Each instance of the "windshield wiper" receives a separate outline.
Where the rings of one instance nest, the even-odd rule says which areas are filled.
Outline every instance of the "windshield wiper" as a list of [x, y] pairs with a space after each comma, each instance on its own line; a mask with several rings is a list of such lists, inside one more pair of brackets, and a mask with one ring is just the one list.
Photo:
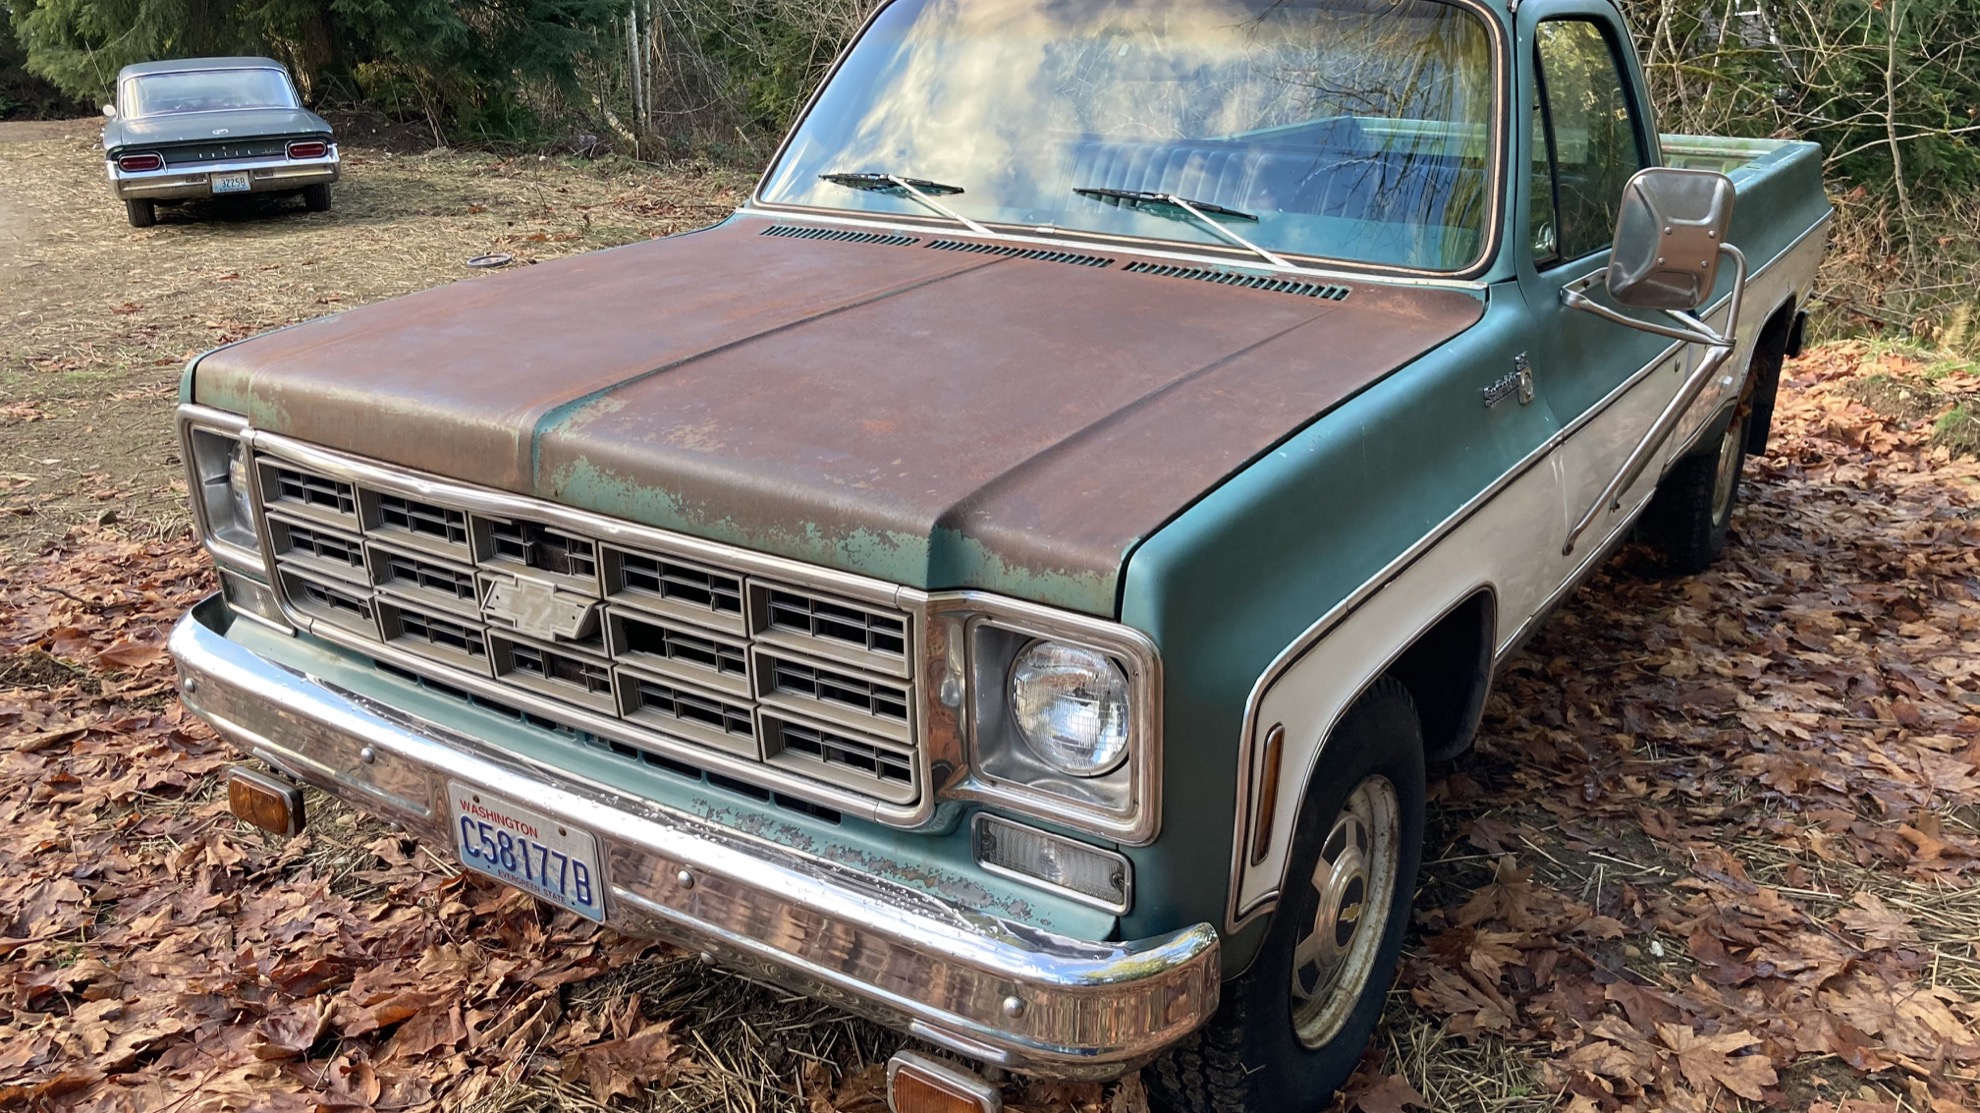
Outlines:
[[1146, 206], [1159, 213], [1163, 210], [1179, 210], [1201, 226], [1279, 267], [1296, 270], [1302, 269], [1286, 259], [1227, 228], [1212, 216], [1222, 216], [1232, 219], [1256, 223], [1258, 218], [1250, 213], [1209, 202], [1194, 200], [1165, 192], [1094, 187], [1079, 187], [1072, 190], [1075, 194], [1104, 202], [1137, 209]]
[[961, 224], [980, 235], [993, 238], [996, 233], [934, 199], [934, 195], [958, 195], [965, 192], [962, 187], [915, 178], [879, 172], [837, 172], [820, 174], [822, 180], [850, 188], [899, 196], [908, 196], [941, 215]]

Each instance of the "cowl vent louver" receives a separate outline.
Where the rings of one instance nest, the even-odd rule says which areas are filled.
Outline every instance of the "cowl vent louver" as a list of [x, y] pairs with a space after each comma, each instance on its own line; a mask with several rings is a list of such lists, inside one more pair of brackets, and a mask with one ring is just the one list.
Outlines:
[[760, 235], [815, 240], [865, 243], [894, 246], [906, 246], [919, 242], [917, 237], [898, 234], [889, 234], [822, 227], [777, 225], [764, 229]]
[[1276, 277], [1242, 274], [1206, 268], [1135, 262], [1124, 268], [1127, 272], [1181, 278], [1243, 288], [1285, 293], [1339, 302], [1349, 296], [1350, 288], [1342, 285], [1306, 282]]
[[1008, 245], [942, 239], [929, 242], [926, 246], [935, 249], [1029, 259], [1095, 267], [1108, 267], [1115, 261], [1110, 258], [1047, 249], [1025, 248]]

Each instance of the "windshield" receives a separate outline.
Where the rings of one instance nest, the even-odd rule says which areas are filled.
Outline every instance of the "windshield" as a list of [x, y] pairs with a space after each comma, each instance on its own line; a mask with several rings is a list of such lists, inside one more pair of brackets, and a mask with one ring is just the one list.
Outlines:
[[124, 114], [135, 117], [176, 113], [255, 108], [296, 108], [295, 95], [285, 75], [276, 69], [256, 68], [194, 71], [154, 74], [131, 78], [125, 83]]
[[930, 211], [902, 190], [855, 188], [819, 175], [888, 174], [961, 188], [938, 199], [958, 214], [978, 221], [1197, 243], [1228, 242], [1172, 204], [1131, 204], [1074, 190], [1163, 192], [1232, 211], [1213, 217], [1254, 243], [1279, 252], [1419, 270], [1454, 272], [1475, 265], [1487, 245], [1494, 123], [1494, 55], [1485, 23], [1463, 8], [1431, 0], [897, 0], [880, 14], [798, 127], [759, 194], [763, 202], [904, 215]]

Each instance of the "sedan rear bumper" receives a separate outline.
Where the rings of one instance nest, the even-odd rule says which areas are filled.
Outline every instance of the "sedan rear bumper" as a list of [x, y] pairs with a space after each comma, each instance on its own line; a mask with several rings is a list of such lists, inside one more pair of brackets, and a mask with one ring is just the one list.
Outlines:
[[[118, 199], [186, 200], [216, 196], [212, 189], [212, 177], [217, 174], [245, 172], [249, 175], [250, 192], [259, 193], [293, 191], [312, 185], [337, 181], [340, 175], [340, 160], [334, 148], [329, 156], [314, 160], [266, 159], [192, 165], [168, 166], [156, 171], [132, 172], [119, 169], [114, 162], [106, 162], [106, 172], [113, 192]], [[235, 192], [218, 194], [222, 196], [239, 195]]]
[[248, 752], [290, 775], [392, 820], [450, 851], [446, 803], [449, 781], [493, 793], [596, 835], [607, 880], [607, 922], [624, 932], [668, 939], [714, 963], [812, 995], [969, 1057], [1027, 1074], [1070, 1079], [1108, 1078], [1139, 1065], [1189, 1033], [1216, 1010], [1220, 989], [1219, 938], [1207, 923], [1148, 940], [1090, 943], [988, 916], [903, 885], [737, 832], [585, 780], [561, 776], [258, 655], [225, 636], [229, 613], [215, 595], [182, 620], [169, 640], [187, 706]]

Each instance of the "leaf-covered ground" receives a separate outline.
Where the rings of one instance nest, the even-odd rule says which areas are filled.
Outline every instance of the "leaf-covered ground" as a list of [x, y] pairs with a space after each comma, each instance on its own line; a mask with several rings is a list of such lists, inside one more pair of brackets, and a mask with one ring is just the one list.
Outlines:
[[1720, 566], [1692, 580], [1659, 580], [1644, 555], [1628, 552], [1588, 586], [1500, 678], [1478, 745], [1433, 788], [1444, 853], [1428, 868], [1419, 926], [1375, 1071], [1398, 1068], [1440, 1107], [1704, 1110], [1749, 1107], [1948, 1112], [1971, 1107], [1980, 1073], [1980, 499], [1980, 467], [1934, 440], [1935, 411], [1874, 410], [1858, 402], [1864, 380], [1931, 381], [1944, 396], [1980, 398], [1980, 377], [1857, 345], [1834, 345], [1790, 366], [1768, 458], [1751, 464], [1731, 546]]
[[[1476, 751], [1438, 772], [1420, 917], [1388, 1015], [1344, 1104], [1367, 1110], [1713, 1110], [1787, 1108], [1856, 1113], [1972, 1109], [1980, 1076], [1980, 544], [1980, 468], [1933, 433], [1944, 411], [1980, 400], [1980, 379], [1882, 350], [1836, 345], [1792, 365], [1769, 458], [1753, 464], [1728, 559], [1706, 576], [1670, 581], [1629, 551], [1567, 606], [1502, 676]], [[226, 1110], [877, 1110], [877, 1068], [899, 1041], [820, 1005], [740, 983], [666, 950], [555, 916], [320, 796], [302, 838], [280, 841], [233, 822], [215, 788], [229, 750], [177, 709], [161, 645], [171, 622], [211, 586], [203, 558], [181, 532], [126, 519], [54, 530], [0, 565], [0, 1108], [220, 1112]], [[321, 310], [287, 264], [181, 284], [142, 337], [119, 307], [117, 264], [133, 251], [190, 251], [176, 241], [117, 233], [88, 216], [93, 267], [109, 292], [69, 304], [37, 292], [1, 355], [39, 418], [0, 417], [44, 445], [60, 420], [88, 443], [99, 405], [125, 416], [144, 450], [167, 453], [170, 364], [241, 289], [272, 323]], [[35, 522], [90, 520], [97, 488], [117, 492], [138, 472], [81, 473], [65, 491], [38, 470], [11, 480]], [[1146, 1103], [1133, 1081], [1116, 1087], [1011, 1087], [1016, 1109], [1137, 1113]], [[381, 164], [370, 235], [480, 219], [470, 206], [392, 209]], [[1884, 381], [1928, 383], [1937, 411], [1890, 404]], [[614, 178], [597, 203], [637, 214], [648, 187]], [[551, 171], [528, 190], [586, 189], [590, 171]], [[469, 165], [484, 199], [521, 170]], [[35, 259], [66, 274], [85, 265], [44, 240]], [[91, 360], [84, 380], [47, 363], [64, 350]], [[427, 282], [456, 273], [440, 245]]]

